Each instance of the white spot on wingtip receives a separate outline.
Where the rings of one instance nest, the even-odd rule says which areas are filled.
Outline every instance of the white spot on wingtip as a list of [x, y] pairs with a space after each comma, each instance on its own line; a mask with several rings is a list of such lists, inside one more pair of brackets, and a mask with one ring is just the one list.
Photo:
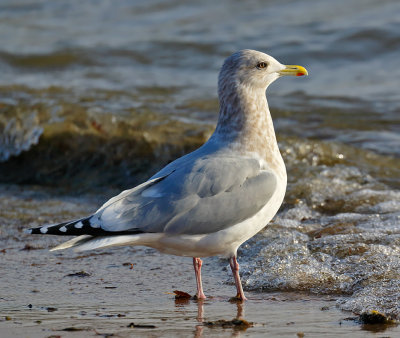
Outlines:
[[32, 234], [32, 229], [26, 229], [25, 228], [24, 233], [28, 234]]
[[62, 232], [66, 232], [67, 230], [68, 229], [64, 226], [63, 226], [59, 228], [59, 231]]
[[41, 229], [40, 227], [40, 232], [44, 234], [47, 233], [48, 229], [47, 227], [42, 227]]
[[100, 224], [92, 223], [91, 224], [89, 220], [89, 222], [91, 227], [94, 228], [100, 228]]
[[80, 220], [79, 222], [75, 224], [75, 228], [80, 229], [83, 227], [83, 224]]

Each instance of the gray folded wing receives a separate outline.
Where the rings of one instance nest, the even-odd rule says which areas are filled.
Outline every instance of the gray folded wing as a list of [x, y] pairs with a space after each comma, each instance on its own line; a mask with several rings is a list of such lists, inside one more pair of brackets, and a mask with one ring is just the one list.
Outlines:
[[258, 160], [217, 156], [215, 157], [205, 157], [180, 165], [173, 166], [170, 172], [149, 182], [142, 185], [140, 189], [134, 189], [126, 191], [115, 197], [98, 210], [89, 221], [95, 227], [100, 227], [106, 231], [114, 232], [127, 231], [178, 234], [202, 234], [215, 232], [226, 228], [245, 220], [258, 212], [269, 200], [275, 191], [277, 183], [275, 176], [272, 172], [261, 170]]

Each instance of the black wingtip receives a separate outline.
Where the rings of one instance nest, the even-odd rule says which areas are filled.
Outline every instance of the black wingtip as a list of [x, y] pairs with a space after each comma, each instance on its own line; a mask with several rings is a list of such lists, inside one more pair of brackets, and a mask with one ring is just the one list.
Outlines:
[[81, 221], [82, 220], [77, 220], [73, 221], [67, 222], [51, 225], [47, 225], [43, 226], [24, 230], [25, 233], [30, 234], [38, 234], [63, 235], [74, 235], [76, 234], [67, 231], [67, 226], [72, 225], [72, 226]]
[[92, 217], [90, 217], [81, 219], [52, 225], [48, 225], [40, 227], [27, 229], [26, 228], [25, 233], [32, 234], [38, 234], [72, 236], [90, 235], [91, 236], [104, 236], [123, 235], [128, 234], [128, 235], [141, 233], [144, 232], [138, 229], [134, 229], [118, 231], [108, 231], [103, 229], [95, 223], [91, 223]]

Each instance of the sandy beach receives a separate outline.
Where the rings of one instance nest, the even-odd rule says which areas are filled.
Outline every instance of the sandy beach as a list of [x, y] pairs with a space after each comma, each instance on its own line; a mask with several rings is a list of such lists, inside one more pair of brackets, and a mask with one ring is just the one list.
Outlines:
[[[127, 337], [228, 337], [233, 336], [270, 337], [334, 337], [345, 335], [356, 337], [376, 336], [376, 330], [386, 336], [394, 337], [400, 333], [399, 327], [376, 326], [370, 327], [354, 322], [354, 314], [337, 309], [334, 296], [314, 296], [303, 293], [277, 292], [264, 293], [246, 292], [249, 300], [243, 304], [228, 302], [234, 291], [234, 286], [224, 283], [229, 277], [223, 262], [214, 258], [206, 260], [204, 267], [204, 286], [210, 298], [203, 302], [194, 300], [174, 300], [173, 290], [181, 290], [194, 294], [194, 280], [191, 259], [161, 255], [151, 249], [140, 249], [122, 248], [80, 255], [69, 252], [55, 255], [43, 249], [21, 251], [21, 248], [9, 248], [2, 255], [10, 272], [2, 282], [10, 286], [6, 290], [2, 289], [0, 332], [1, 337], [48, 337], [52, 336], [71, 337], [106, 336]], [[231, 321], [236, 318], [243, 319], [249, 322], [250, 327], [217, 322], [222, 320]]]
[[[191, 299], [175, 300], [174, 290], [195, 294], [195, 281], [191, 258], [163, 255], [152, 249], [141, 247], [124, 247], [77, 253], [71, 250], [50, 253], [49, 249], [62, 240], [54, 236], [30, 236], [22, 233], [21, 222], [48, 222], [55, 217], [78, 217], [96, 206], [96, 198], [88, 196], [67, 198], [52, 191], [43, 192], [2, 185], [3, 190], [12, 191], [15, 200], [0, 198], [2, 214], [2, 248], [0, 254], [1, 275], [0, 316], [0, 337], [86, 337], [90, 336], [143, 337], [220, 337], [241, 336], [262, 337], [266, 336], [295, 337], [336, 337], [342, 335], [357, 337], [376, 336], [376, 330], [386, 336], [394, 337], [400, 333], [400, 327], [388, 325], [363, 325], [355, 321], [358, 317], [351, 312], [341, 311], [336, 304], [337, 297], [333, 295], [318, 296], [302, 292], [246, 292], [249, 300], [243, 303], [229, 302], [235, 291], [228, 261], [214, 257], [204, 260], [203, 279], [205, 293], [209, 298], [203, 302]], [[235, 319], [246, 320], [250, 325], [244, 325], [220, 322]], [[6, 223], [4, 210], [8, 211]]]

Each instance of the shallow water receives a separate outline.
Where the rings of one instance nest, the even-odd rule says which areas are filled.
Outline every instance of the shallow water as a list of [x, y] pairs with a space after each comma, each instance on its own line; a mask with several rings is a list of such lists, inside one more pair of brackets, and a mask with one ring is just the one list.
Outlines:
[[[12, 313], [13, 321], [0, 321], [2, 329], [19, 330], [18, 325], [32, 329], [32, 322], [53, 316], [51, 321], [33, 332], [72, 325], [80, 315], [76, 302], [82, 299], [94, 327], [99, 327], [96, 313], [126, 313], [129, 319], [139, 318], [152, 323], [150, 309], [159, 307], [166, 314], [175, 306], [171, 297], [163, 294], [165, 280], [159, 271], [149, 278], [144, 264], [140, 274], [144, 289], [128, 289], [129, 281], [118, 280], [117, 290], [109, 289], [103, 300], [106, 311], [98, 311], [89, 290], [94, 273], [97, 283], [105, 276], [121, 275], [122, 263], [138, 258], [157, 269], [161, 260], [173, 269], [179, 266], [190, 271], [190, 262], [185, 259], [163, 256], [141, 249], [117, 249], [78, 260], [78, 269], [71, 251], [58, 256], [46, 251], [61, 240], [50, 237], [26, 237], [21, 228], [60, 221], [89, 214], [114, 193], [141, 182], [167, 163], [201, 145], [212, 133], [217, 117], [216, 78], [224, 58], [239, 48], [254, 48], [269, 53], [285, 64], [303, 64], [310, 72], [309, 78], [280, 79], [268, 89], [268, 97], [280, 146], [288, 171], [288, 189], [285, 202], [276, 218], [265, 230], [241, 247], [239, 254], [245, 288], [251, 290], [252, 300], [246, 304], [246, 318], [289, 335], [303, 329], [299, 323], [313, 327], [312, 317], [296, 318], [293, 330], [278, 320], [267, 323], [260, 317], [265, 313], [279, 314], [304, 312], [307, 297], [316, 309], [326, 301], [329, 311], [318, 311], [322, 330], [352, 330], [352, 334], [361, 328], [355, 324], [337, 325], [346, 315], [340, 309], [359, 314], [368, 310], [378, 310], [395, 318], [400, 316], [400, 179], [400, 95], [398, 90], [400, 46], [400, 3], [396, 1], [292, 1], [203, 2], [191, 5], [183, 1], [101, 1], [80, 3], [73, 1], [2, 1], [0, 8], [0, 202], [1, 265], [11, 273], [0, 277], [2, 312]], [[211, 279], [207, 283], [213, 296], [222, 294], [224, 300], [215, 299], [204, 305], [210, 320], [234, 317], [235, 306], [226, 303], [231, 286], [220, 285], [220, 281], [231, 281], [229, 274], [221, 271], [227, 263], [212, 258]], [[66, 295], [54, 285], [54, 275], [65, 288], [68, 283], [67, 271], [83, 270], [93, 273], [89, 279], [77, 279], [82, 285], [78, 296]], [[190, 302], [182, 308], [178, 325], [184, 334], [196, 331], [197, 303]], [[192, 289], [193, 279], [179, 275], [164, 291], [171, 292], [175, 283]], [[42, 290], [43, 284], [58, 294], [58, 303], [52, 303]], [[128, 291], [135, 295], [135, 309], [130, 308], [132, 299], [123, 297]], [[117, 326], [126, 324], [122, 318], [113, 318], [113, 331]], [[49, 313], [40, 307], [54, 306], [62, 310]], [[265, 326], [256, 326], [247, 332], [264, 332]], [[96, 272], [89, 266], [96, 258], [100, 260]], [[28, 298], [35, 307], [25, 313]], [[166, 326], [155, 323], [158, 335]], [[41, 249], [20, 251], [26, 246]], [[221, 329], [217, 334], [234, 334]], [[293, 300], [293, 292], [302, 296]], [[218, 316], [225, 310], [230, 316]], [[34, 315], [21, 320], [28, 313]], [[270, 302], [276, 296], [280, 301]]]

